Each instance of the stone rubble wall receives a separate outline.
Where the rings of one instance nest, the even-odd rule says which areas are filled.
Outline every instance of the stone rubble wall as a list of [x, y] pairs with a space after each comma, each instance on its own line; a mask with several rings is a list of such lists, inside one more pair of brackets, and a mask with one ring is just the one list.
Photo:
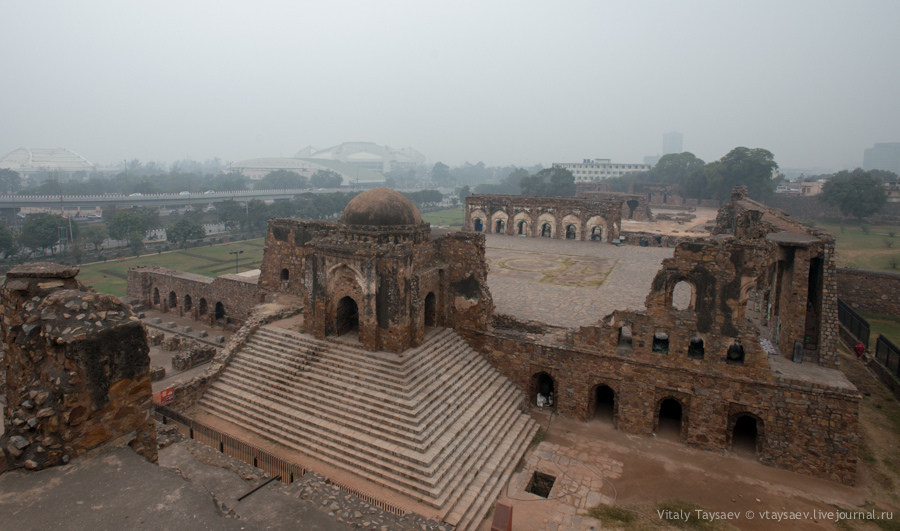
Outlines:
[[839, 298], [856, 310], [866, 312], [895, 316], [900, 316], [900, 273], [859, 269], [839, 268], [835, 271], [837, 275], [837, 290]]
[[764, 464], [851, 485], [856, 481], [859, 395], [854, 390], [783, 378], [758, 379], [738, 369], [728, 376], [720, 373], [737, 367], [722, 366], [720, 371], [709, 370], [702, 362], [664, 363], [659, 355], [652, 361], [649, 356], [622, 352], [609, 355], [558, 344], [544, 344], [542, 339], [498, 332], [472, 332], [463, 334], [471, 344], [483, 353], [488, 361], [525, 391], [531, 403], [537, 391], [537, 374], [544, 373], [553, 378], [557, 409], [560, 414], [584, 421], [593, 418], [597, 388], [608, 385], [615, 394], [614, 422], [618, 430], [648, 436], [657, 430], [661, 401], [674, 397], [684, 407], [682, 439], [688, 445], [711, 451], [726, 451], [731, 445], [730, 437], [737, 417], [747, 414], [757, 419], [760, 432], [759, 457]]
[[[236, 329], [247, 319], [253, 307], [260, 302], [260, 295], [256, 280], [234, 275], [225, 275], [214, 278], [191, 274], [156, 266], [149, 266], [129, 269], [127, 280], [127, 297], [132, 303], [166, 313], [172, 312], [180, 316], [216, 326], [215, 310], [217, 303], [223, 304], [225, 315], [224, 324]], [[170, 305], [169, 294], [174, 292], [176, 296], [176, 303], [174, 307]], [[190, 296], [190, 307], [186, 308], [186, 296]]]
[[71, 459], [105, 444], [124, 442], [153, 463], [157, 458], [155, 423], [150, 416], [152, 391], [149, 354], [145, 330], [130, 308], [114, 296], [93, 292], [75, 279], [79, 269], [51, 264], [40, 263], [17, 266], [9, 271], [0, 291], [0, 310], [3, 318], [0, 333], [7, 350], [4, 362], [7, 381], [6, 396], [8, 403], [3, 420], [6, 432], [0, 439], [0, 471], [22, 467], [35, 470], [67, 463]]

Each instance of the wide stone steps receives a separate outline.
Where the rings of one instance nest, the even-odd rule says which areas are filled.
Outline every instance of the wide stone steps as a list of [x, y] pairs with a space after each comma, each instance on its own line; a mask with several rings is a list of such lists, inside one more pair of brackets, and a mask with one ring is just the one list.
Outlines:
[[[500, 376], [489, 364], [471, 350], [458, 352], [452, 356], [458, 359], [457, 367], [468, 375], [467, 379], [452, 378], [453, 372], [447, 371], [443, 372], [425, 386], [403, 394], [385, 392], [374, 386], [358, 386], [350, 376], [310, 365], [297, 366], [297, 362], [251, 343], [245, 350], [248, 355], [240, 357], [234, 361], [234, 365], [265, 378], [271, 378], [273, 384], [290, 388], [291, 392], [328, 393], [328, 402], [341, 409], [365, 410], [375, 415], [390, 414], [392, 418], [383, 420], [393, 423], [394, 418], [420, 424], [423, 418], [438, 412], [447, 405], [443, 397], [470, 392], [462, 388], [469, 380], [489, 383]], [[372, 399], [361, 404], [359, 399], [360, 392]]]
[[[293, 389], [279, 384], [277, 377], [258, 372], [255, 368], [239, 366], [241, 373], [224, 374], [214, 387], [229, 388], [237, 394], [264, 397], [289, 409], [305, 415], [302, 421], [310, 421], [312, 416], [332, 421], [362, 431], [379, 431], [393, 443], [405, 445], [418, 451], [432, 443], [435, 438], [443, 434], [442, 430], [453, 424], [468, 408], [460, 406], [459, 401], [450, 401], [432, 396], [442, 407], [439, 417], [427, 416], [425, 420], [435, 420], [439, 418], [445, 421], [419, 425], [391, 415], [391, 411], [377, 411], [377, 403], [359, 403], [357, 409], [350, 403], [343, 404], [306, 395], [309, 389]], [[518, 398], [512, 384], [491, 374], [492, 379], [484, 381], [466, 400], [473, 406], [482, 406], [508, 394], [513, 399]], [[357, 411], [364, 407], [364, 411]]]
[[[374, 378], [377, 385], [402, 390], [417, 386], [425, 378], [432, 377], [451, 362], [445, 350], [448, 346], [458, 345], [453, 334], [445, 330], [441, 334], [436, 334], [432, 342], [416, 349], [412, 349], [401, 358], [394, 354], [382, 353], [388, 356], [394, 356], [394, 360], [376, 358], [368, 359], [349, 347], [339, 343], [323, 344], [313, 338], [281, 329], [262, 328], [258, 333], [259, 337], [266, 340], [269, 348], [305, 359], [320, 366], [328, 366], [365, 379]], [[303, 347], [314, 349], [324, 349], [328, 355], [316, 355], [311, 359]]]
[[447, 378], [442, 369], [464, 357], [472, 363], [486, 363], [483, 359], [469, 349], [467, 345], [461, 345], [457, 342], [448, 345], [442, 344], [430, 348], [435, 354], [429, 357], [440, 356], [431, 374], [411, 376], [410, 381], [392, 381], [377, 375], [368, 374], [361, 368], [355, 368], [341, 359], [342, 354], [330, 351], [317, 351], [311, 354], [307, 349], [293, 349], [282, 343], [274, 344], [267, 344], [259, 338], [248, 342], [248, 348], [273, 361], [280, 363], [284, 360], [285, 368], [296, 375], [300, 373], [313, 373], [328, 376], [328, 380], [342, 382], [356, 389], [361, 387], [390, 396], [411, 400], [411, 392], [416, 391], [423, 385], [433, 384]]
[[443, 511], [446, 520], [461, 529], [479, 522], [534, 434], [536, 424], [520, 411], [524, 401], [521, 392], [451, 330], [431, 330], [422, 346], [402, 353], [367, 352], [337, 341], [324, 341], [269, 325], [258, 329], [200, 401], [200, 408], [339, 468], [343, 468]]
[[[298, 428], [281, 415], [279, 411], [262, 401], [255, 404], [241, 404], [227, 403], [219, 393], [211, 391], [218, 400], [209, 410], [231, 419], [272, 439], [321, 460], [352, 471], [364, 471], [367, 478], [399, 491], [413, 498], [438, 508], [442, 506], [451, 492], [446, 488], [463, 479], [462, 471], [475, 470], [484, 465], [500, 438], [495, 438], [490, 445], [479, 444], [479, 439], [488, 434], [479, 429], [467, 434], [460, 434], [455, 444], [451, 440], [445, 441], [449, 446], [438, 449], [448, 452], [446, 456], [439, 456], [440, 461], [430, 466], [411, 462], [401, 449], [382, 445], [370, 446], [336, 438], [318, 425], [308, 425]], [[509, 414], [491, 429], [502, 437], [518, 422], [526, 423], [528, 419], [518, 415]]]

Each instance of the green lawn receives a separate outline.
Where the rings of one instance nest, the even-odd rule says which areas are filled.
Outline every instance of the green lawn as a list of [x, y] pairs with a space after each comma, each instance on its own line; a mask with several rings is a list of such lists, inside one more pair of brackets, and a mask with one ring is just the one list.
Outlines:
[[[843, 224], [836, 222], [816, 222], [810, 225], [829, 231], [835, 238], [838, 267], [845, 267], [881, 270], [900, 271], [900, 227], [888, 225], [869, 225], [869, 234], [865, 233], [857, 221], [848, 221]], [[894, 232], [894, 236], [889, 235]]]
[[878, 333], [883, 335], [896, 345], [900, 345], [900, 316], [891, 316], [871, 313], [859, 312], [869, 323], [870, 327], [870, 345], [873, 349]]
[[259, 268], [262, 262], [264, 238], [246, 241], [146, 255], [136, 258], [129, 258], [85, 265], [82, 266], [77, 279], [98, 291], [124, 297], [126, 293], [126, 279], [128, 269], [141, 266], [157, 265], [171, 269], [213, 277], [235, 272], [235, 256], [228, 253], [235, 251], [245, 251], [238, 255], [238, 271], [245, 271]]
[[460, 208], [429, 213], [423, 215], [423, 220], [428, 222], [435, 226], [457, 230], [461, 230], [464, 222], [464, 209]]

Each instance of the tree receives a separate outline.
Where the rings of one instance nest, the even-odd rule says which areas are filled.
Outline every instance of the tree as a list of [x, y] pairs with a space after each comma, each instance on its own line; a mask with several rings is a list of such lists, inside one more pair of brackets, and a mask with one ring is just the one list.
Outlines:
[[186, 219], [181, 219], [172, 226], [166, 229], [166, 233], [167, 241], [180, 244], [183, 248], [188, 240], [198, 240], [205, 237], [205, 229], [199, 222]]
[[559, 167], [553, 167], [544, 169], [531, 176], [522, 178], [520, 182], [521, 191], [523, 195], [556, 196], [565, 197], [575, 196], [576, 190], [574, 175], [567, 169]]
[[335, 188], [340, 187], [343, 183], [343, 178], [339, 173], [328, 170], [318, 170], [310, 179], [309, 181], [312, 186], [318, 188]]
[[95, 224], [93, 225], [88, 225], [82, 229], [82, 239], [94, 247], [95, 251], [99, 251], [101, 246], [108, 236], [107, 230], [105, 225]]
[[269, 173], [254, 184], [254, 189], [259, 190], [286, 189], [293, 189], [306, 188], [309, 184], [306, 178], [295, 172], [287, 170], [277, 170]]
[[225, 223], [228, 228], [232, 229], [236, 227], [244, 228], [247, 220], [245, 206], [232, 199], [217, 203], [215, 212], [218, 221]]
[[667, 154], [660, 159], [650, 172], [656, 182], [668, 184], [676, 184], [682, 187], [689, 197], [698, 197], [705, 185], [703, 170], [706, 163], [688, 151], [676, 154]]
[[53, 248], [59, 240], [60, 228], [65, 224], [65, 220], [61, 216], [51, 214], [41, 213], [28, 216], [21, 230], [20, 241], [23, 245], [33, 250], [39, 249], [43, 251], [50, 248], [52, 254]]
[[441, 162], [436, 162], [432, 168], [431, 179], [437, 186], [448, 186], [452, 184], [452, 176], [450, 172], [449, 166]]
[[819, 197], [820, 201], [833, 206], [839, 206], [842, 213], [846, 215], [851, 215], [861, 220], [878, 212], [886, 202], [886, 195], [882, 180], [858, 168], [850, 172], [845, 170], [838, 173], [826, 182]]
[[259, 230], [265, 228], [269, 217], [268, 206], [263, 200], [253, 199], [247, 203], [247, 216], [249, 225], [248, 230]]
[[117, 210], [112, 218], [112, 220], [108, 222], [107, 227], [108, 233], [111, 238], [118, 240], [128, 239], [128, 236], [133, 232], [140, 232], [142, 235], [144, 231], [143, 222], [141, 216], [136, 212], [128, 210]]
[[466, 185], [461, 188], [458, 193], [457, 196], [458, 197], [460, 202], [464, 203], [465, 202], [465, 198], [471, 195], [472, 195], [472, 193], [468, 185]]
[[707, 167], [708, 184], [712, 187], [714, 196], [719, 199], [725, 199], [729, 197], [733, 188], [739, 185], [748, 186], [750, 198], [759, 201], [766, 200], [774, 191], [774, 186], [772, 182], [774, 172], [778, 167], [773, 155], [770, 151], [759, 148], [752, 149], [744, 147], [736, 147], [721, 159], [718, 166], [711, 173]]
[[887, 183], [891, 183], [898, 182], [898, 175], [893, 172], [888, 170], [873, 169], [867, 171], [871, 176], [882, 180]]
[[16, 194], [21, 188], [22, 184], [20, 175], [15, 171], [7, 169], [0, 169], [0, 193], [7, 194]]
[[3, 254], [3, 258], [6, 258], [15, 253], [17, 249], [17, 244], [15, 236], [4, 224], [0, 224], [0, 250]]

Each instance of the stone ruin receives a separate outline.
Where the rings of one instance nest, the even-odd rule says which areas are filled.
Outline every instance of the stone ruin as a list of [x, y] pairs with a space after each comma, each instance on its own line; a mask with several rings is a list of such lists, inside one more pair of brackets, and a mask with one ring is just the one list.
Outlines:
[[6, 374], [7, 407], [3, 418], [5, 433], [0, 439], [0, 473], [15, 468], [38, 470], [67, 463], [71, 459], [108, 443], [126, 444], [152, 463], [157, 461], [157, 443], [155, 422], [151, 415], [152, 390], [149, 369], [149, 350], [143, 326], [131, 310], [116, 297], [92, 291], [76, 280], [77, 268], [45, 263], [18, 265], [9, 271], [0, 291], [0, 309], [2, 316], [0, 343], [5, 350], [3, 368]]

